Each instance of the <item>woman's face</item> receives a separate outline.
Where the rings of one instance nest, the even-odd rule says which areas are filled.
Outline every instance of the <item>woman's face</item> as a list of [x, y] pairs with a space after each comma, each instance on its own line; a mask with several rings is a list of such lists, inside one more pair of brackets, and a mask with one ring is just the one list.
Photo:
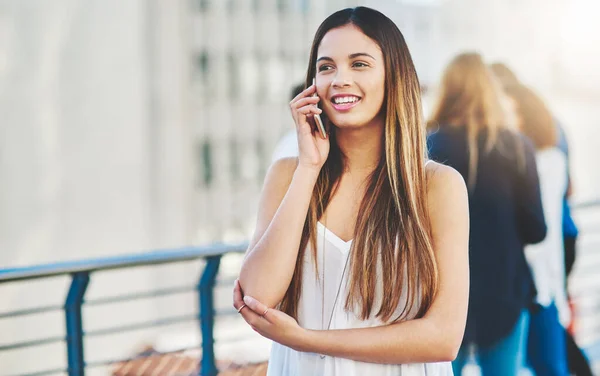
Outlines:
[[369, 38], [356, 26], [350, 24], [328, 31], [322, 40], [317, 52], [316, 73], [317, 92], [321, 100], [319, 105], [333, 124], [340, 128], [357, 127], [369, 124], [380, 115], [385, 96], [385, 74], [383, 54], [376, 42]]

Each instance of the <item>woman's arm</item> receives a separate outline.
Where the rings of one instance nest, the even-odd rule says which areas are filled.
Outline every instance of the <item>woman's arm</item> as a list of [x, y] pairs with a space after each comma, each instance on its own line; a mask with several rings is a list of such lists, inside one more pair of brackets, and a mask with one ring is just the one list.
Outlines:
[[274, 307], [281, 301], [289, 286], [295, 268], [299, 245], [311, 198], [317, 178], [329, 152], [329, 138], [324, 139], [317, 135], [307, 118], [323, 111], [314, 105], [321, 99], [314, 95], [317, 87], [313, 84], [295, 97], [290, 103], [291, 114], [296, 123], [299, 153], [298, 158], [289, 158], [280, 160], [274, 163], [267, 176], [259, 204], [257, 225], [240, 273], [239, 282], [245, 291], [262, 300], [268, 307]]
[[428, 196], [434, 246], [439, 273], [439, 291], [426, 315], [422, 318], [374, 328], [315, 331], [303, 329], [290, 317], [277, 310], [270, 310], [236, 285], [234, 292], [234, 306], [254, 329], [264, 336], [299, 351], [309, 352], [373, 363], [401, 364], [405, 363], [449, 361], [455, 358], [462, 341], [467, 314], [469, 281], [468, 249], [469, 227], [467, 190], [461, 175], [451, 168], [431, 162], [427, 167], [429, 177]]
[[267, 175], [260, 201], [256, 228], [241, 269], [239, 280], [244, 291], [258, 299], [269, 307], [274, 307], [280, 302], [289, 286], [295, 267], [302, 232], [315, 182], [318, 175], [318, 170], [307, 169], [298, 165], [297, 158], [284, 158], [274, 163]]

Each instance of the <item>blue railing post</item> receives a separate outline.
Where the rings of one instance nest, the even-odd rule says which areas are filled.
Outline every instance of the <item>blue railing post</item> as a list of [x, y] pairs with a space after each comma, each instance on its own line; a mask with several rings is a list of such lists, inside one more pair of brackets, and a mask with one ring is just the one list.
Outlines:
[[79, 272], [72, 274], [72, 279], [69, 291], [66, 300], [64, 308], [66, 319], [66, 330], [67, 334], [66, 339], [67, 343], [68, 371], [68, 376], [84, 376], [85, 367], [83, 339], [82, 303], [90, 278], [88, 272]]
[[211, 256], [206, 258], [206, 265], [202, 274], [198, 287], [199, 301], [200, 305], [199, 310], [199, 317], [202, 340], [202, 356], [200, 368], [200, 376], [215, 376], [218, 372], [215, 361], [214, 350], [214, 336], [213, 332], [214, 322], [214, 299], [213, 295], [216, 277], [219, 269], [221, 256]]

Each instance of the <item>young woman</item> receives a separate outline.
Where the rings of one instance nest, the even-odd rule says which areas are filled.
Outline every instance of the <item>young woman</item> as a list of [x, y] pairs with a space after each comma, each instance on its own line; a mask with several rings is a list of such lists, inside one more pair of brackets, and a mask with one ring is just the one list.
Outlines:
[[478, 54], [470, 53], [457, 56], [447, 68], [441, 82], [439, 102], [428, 125], [432, 131], [428, 139], [432, 159], [442, 162], [457, 169], [468, 183], [471, 233], [469, 254], [471, 286], [467, 323], [463, 346], [453, 366], [455, 375], [460, 375], [469, 353], [471, 345], [475, 345], [477, 358], [483, 375], [516, 376], [524, 361], [529, 307], [536, 292], [524, 252], [524, 245], [539, 242], [546, 236], [546, 228], [540, 193], [534, 150], [525, 137], [506, 127], [504, 112], [500, 97], [501, 89]]
[[567, 360], [565, 329], [570, 322], [570, 311], [567, 299], [566, 289], [562, 226], [563, 204], [564, 195], [567, 190], [567, 165], [566, 156], [557, 146], [558, 132], [551, 114], [541, 99], [530, 89], [522, 85], [510, 85], [505, 88], [508, 95], [514, 100], [519, 128], [533, 143], [536, 149], [536, 161], [538, 169], [544, 213], [548, 229], [547, 237], [540, 243], [526, 247], [525, 253], [534, 277], [537, 292], [535, 309], [531, 312], [528, 346], [528, 360], [537, 375], [569, 375]]
[[[234, 290], [234, 305], [246, 321], [260, 334], [275, 341], [269, 362], [268, 375], [360, 375], [447, 376], [462, 339], [468, 301], [468, 208], [466, 190], [462, 177], [452, 169], [427, 160], [418, 79], [403, 36], [392, 21], [375, 10], [359, 7], [335, 12], [320, 25], [312, 45], [306, 81], [307, 88], [289, 104], [297, 126], [299, 157], [275, 162], [267, 175], [260, 204], [256, 229]], [[319, 113], [330, 131], [325, 140], [316, 132], [311, 117]]]

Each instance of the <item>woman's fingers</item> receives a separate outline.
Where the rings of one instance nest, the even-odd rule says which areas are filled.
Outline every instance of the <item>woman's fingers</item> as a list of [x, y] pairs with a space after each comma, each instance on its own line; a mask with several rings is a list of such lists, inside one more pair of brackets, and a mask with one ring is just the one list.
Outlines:
[[239, 280], [236, 279], [234, 283], [233, 296], [233, 305], [236, 310], [240, 310], [240, 308], [243, 309], [242, 306], [244, 305], [243, 296], [240, 284], [239, 285]]
[[292, 116], [296, 124], [300, 126], [306, 123], [306, 119], [305, 116], [312, 113], [319, 113], [321, 112], [316, 110], [317, 108], [316, 104], [320, 101], [319, 97], [313, 95], [316, 87], [312, 86], [305, 90], [296, 97], [290, 103], [290, 108]]
[[297, 110], [297, 112], [304, 115], [315, 114], [321, 114], [322, 112], [322, 110], [316, 107], [312, 106], [305, 106]]
[[258, 314], [261, 317], [268, 320], [269, 313], [270, 309], [267, 306], [250, 296], [245, 296], [243, 300], [247, 307], [251, 309], [254, 313]]
[[[265, 311], [268, 315], [268, 307], [254, 299], [250, 297], [244, 298], [238, 279], [234, 282], [233, 299], [234, 301], [233, 306], [242, 316], [246, 322], [256, 330], [261, 321], [266, 318]], [[246, 300], [250, 301], [251, 305], [247, 303]]]
[[311, 96], [316, 90], [316, 85], [311, 85], [300, 93], [290, 101], [290, 106], [297, 101], [305, 97]]
[[312, 97], [306, 97], [299, 100], [291, 104], [290, 107], [293, 109], [298, 109], [305, 106], [310, 105], [316, 105], [320, 100], [320, 98], [311, 96]]

